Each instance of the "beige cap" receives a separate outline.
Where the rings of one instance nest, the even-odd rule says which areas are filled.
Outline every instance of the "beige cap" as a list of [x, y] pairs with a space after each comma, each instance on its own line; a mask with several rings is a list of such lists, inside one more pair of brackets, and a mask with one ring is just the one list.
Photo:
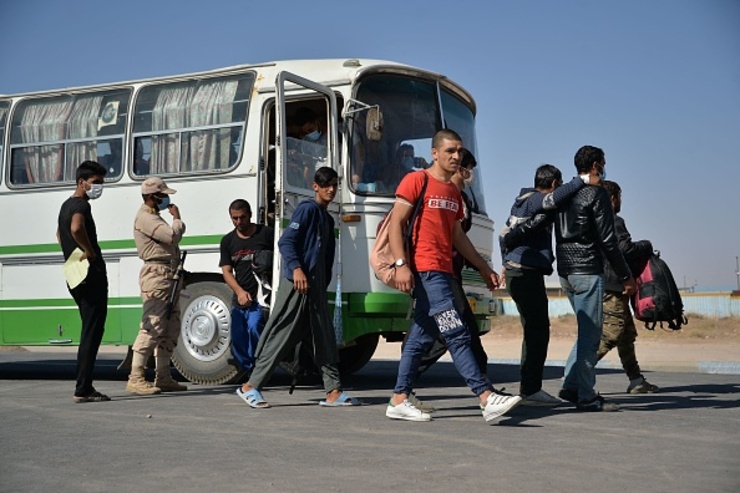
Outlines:
[[141, 190], [142, 195], [153, 194], [157, 193], [172, 194], [176, 193], [176, 190], [167, 187], [166, 183], [161, 178], [157, 177], [149, 177], [142, 183]]

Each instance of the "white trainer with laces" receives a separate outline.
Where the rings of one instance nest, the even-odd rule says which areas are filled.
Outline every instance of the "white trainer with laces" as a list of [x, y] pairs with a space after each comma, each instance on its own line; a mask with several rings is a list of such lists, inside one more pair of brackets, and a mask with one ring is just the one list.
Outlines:
[[540, 390], [523, 398], [521, 404], [522, 406], [543, 407], [555, 407], [561, 404], [563, 401], [551, 395], [544, 390]]
[[405, 420], [410, 421], [424, 422], [432, 420], [431, 415], [422, 411], [417, 408], [406, 398], [401, 404], [393, 405], [390, 401], [386, 410], [386, 416], [391, 419]]
[[522, 400], [521, 396], [514, 396], [501, 394], [494, 391], [487, 399], [487, 403], [485, 406], [481, 406], [483, 416], [486, 422], [491, 422], [497, 418], [505, 414], [512, 409], [519, 405]]

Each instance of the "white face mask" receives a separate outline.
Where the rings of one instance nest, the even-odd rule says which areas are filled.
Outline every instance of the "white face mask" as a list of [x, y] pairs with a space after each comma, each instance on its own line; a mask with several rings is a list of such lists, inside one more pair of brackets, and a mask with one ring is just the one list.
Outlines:
[[474, 177], [471, 172], [471, 175], [467, 178], [464, 179], [464, 182], [465, 188], [472, 188], [472, 187], [474, 183]]
[[98, 199], [102, 194], [103, 192], [103, 184], [90, 184], [90, 189], [86, 190], [86, 195], [92, 200]]

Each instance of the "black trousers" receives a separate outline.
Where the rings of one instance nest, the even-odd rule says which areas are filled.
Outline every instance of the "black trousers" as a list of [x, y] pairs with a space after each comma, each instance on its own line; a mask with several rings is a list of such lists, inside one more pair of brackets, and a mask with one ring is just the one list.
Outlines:
[[108, 283], [106, 271], [91, 265], [88, 276], [83, 283], [73, 289], [69, 290], [79, 309], [82, 324], [77, 359], [75, 396], [85, 397], [89, 395], [95, 391], [93, 384], [93, 375], [96, 358], [103, 337], [108, 305]]
[[510, 269], [506, 268], [505, 273], [507, 290], [516, 304], [523, 329], [523, 339], [520, 370], [521, 374], [520, 393], [525, 396], [538, 392], [542, 387], [543, 372], [548, 350], [550, 334], [550, 327], [548, 307], [548, 300], [543, 275], [538, 271], [531, 269]]

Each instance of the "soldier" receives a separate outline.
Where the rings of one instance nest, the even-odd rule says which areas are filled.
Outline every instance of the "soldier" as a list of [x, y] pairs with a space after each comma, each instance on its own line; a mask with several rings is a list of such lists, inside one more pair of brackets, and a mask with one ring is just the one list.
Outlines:
[[[177, 192], [168, 187], [160, 177], [149, 177], [142, 183], [141, 192], [144, 202], [136, 216], [134, 226], [134, 237], [138, 253], [144, 264], [140, 272], [140, 286], [143, 303], [143, 314], [139, 332], [133, 346], [132, 366], [126, 390], [137, 395], [146, 395], [187, 390], [186, 386], [180, 384], [173, 379], [170, 372], [170, 362], [178, 337], [180, 326], [180, 311], [175, 307], [167, 319], [167, 307], [180, 255], [179, 243], [185, 230], [178, 207], [170, 202], [170, 195]], [[145, 365], [153, 352], [155, 357], [155, 380], [154, 385], [145, 380]], [[161, 217], [160, 212], [167, 209], [174, 219], [171, 226]]]

